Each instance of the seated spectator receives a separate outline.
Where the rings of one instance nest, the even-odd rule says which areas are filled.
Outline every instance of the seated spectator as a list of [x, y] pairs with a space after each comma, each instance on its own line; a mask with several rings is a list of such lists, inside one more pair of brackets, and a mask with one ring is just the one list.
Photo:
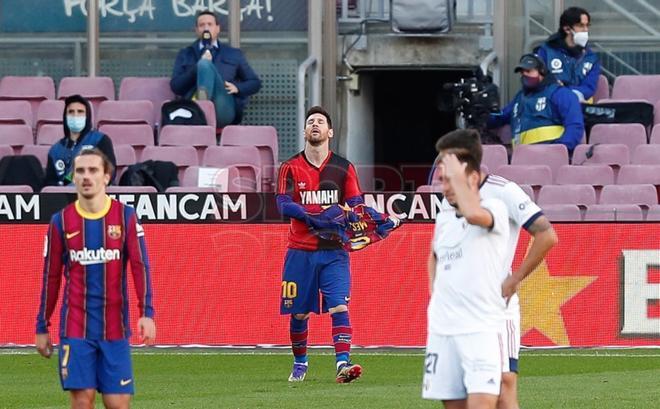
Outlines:
[[535, 51], [544, 62], [554, 76], [565, 86], [572, 90], [578, 97], [581, 102], [590, 102], [596, 90], [601, 68], [598, 57], [587, 45], [588, 41], [590, 22], [590, 15], [586, 10], [578, 7], [570, 7], [563, 12], [560, 18], [558, 32], [553, 34]]
[[111, 139], [106, 135], [92, 128], [91, 106], [88, 100], [79, 95], [72, 95], [65, 99], [65, 106], [63, 114], [63, 121], [64, 137], [54, 144], [49, 151], [46, 169], [45, 186], [56, 185], [62, 186], [69, 185], [73, 179], [72, 169], [73, 159], [83, 148], [97, 148], [104, 153], [116, 169], [116, 161]]
[[257, 75], [250, 66], [240, 49], [230, 47], [219, 42], [218, 38], [221, 28], [217, 16], [209, 10], [200, 12], [197, 16], [195, 28], [198, 38], [193, 44], [180, 50], [176, 59], [170, 85], [174, 93], [187, 99], [208, 99], [214, 101], [218, 127], [240, 123], [249, 96], [258, 92], [261, 86], [261, 82]]
[[499, 113], [491, 115], [488, 124], [488, 128], [495, 128], [510, 123], [513, 136], [513, 144], [560, 143], [566, 145], [570, 153], [579, 144], [584, 132], [584, 124], [582, 112], [578, 99], [575, 94], [566, 87], [560, 85], [548, 71], [543, 61], [535, 54], [524, 54], [515, 69], [515, 73], [521, 72], [522, 88], [508, 105]]

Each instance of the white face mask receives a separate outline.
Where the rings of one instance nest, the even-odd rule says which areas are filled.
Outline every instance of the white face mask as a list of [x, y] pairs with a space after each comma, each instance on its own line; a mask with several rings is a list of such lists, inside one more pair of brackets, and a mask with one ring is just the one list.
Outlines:
[[589, 38], [588, 32], [576, 32], [572, 32], [573, 36], [573, 40], [575, 44], [580, 46], [585, 48], [588, 41], [588, 36]]

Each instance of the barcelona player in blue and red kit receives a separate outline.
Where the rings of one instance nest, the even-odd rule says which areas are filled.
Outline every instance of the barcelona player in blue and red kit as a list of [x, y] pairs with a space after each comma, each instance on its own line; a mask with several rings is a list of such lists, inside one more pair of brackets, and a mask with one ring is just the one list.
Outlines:
[[62, 388], [71, 392], [72, 408], [93, 408], [96, 389], [102, 394], [105, 408], [128, 408], [134, 385], [128, 338], [130, 334], [126, 265], [130, 263], [140, 314], [138, 328], [145, 342], [152, 343], [155, 337], [154, 315], [149, 267], [143, 231], [134, 209], [108, 197], [104, 191], [113, 173], [112, 164], [99, 149], [82, 150], [74, 160], [74, 181], [79, 199], [53, 216], [50, 223], [45, 246], [45, 258], [41, 299], [36, 326], [36, 348], [43, 356], [50, 357], [52, 350], [48, 327], [57, 302], [62, 276], [66, 279], [61, 309], [60, 320], [59, 370]]
[[[347, 160], [329, 150], [329, 141], [333, 134], [331, 119], [322, 107], [313, 107], [307, 112], [305, 124], [305, 149], [282, 164], [279, 172], [277, 194], [278, 207], [283, 215], [291, 218], [291, 225], [281, 287], [281, 314], [290, 314], [290, 335], [294, 360], [293, 368], [289, 378], [290, 382], [304, 381], [308, 368], [307, 355], [308, 321], [310, 313], [330, 312], [332, 319], [332, 335], [335, 348], [337, 368], [336, 381], [340, 383], [350, 382], [361, 376], [362, 368], [350, 361], [352, 330], [349, 319], [350, 281], [349, 258], [340, 241], [325, 239], [318, 232], [336, 229], [340, 224], [336, 219], [343, 213], [339, 205], [355, 206], [363, 202], [362, 196], [354, 166]], [[319, 292], [322, 296], [322, 305], [319, 299]]]

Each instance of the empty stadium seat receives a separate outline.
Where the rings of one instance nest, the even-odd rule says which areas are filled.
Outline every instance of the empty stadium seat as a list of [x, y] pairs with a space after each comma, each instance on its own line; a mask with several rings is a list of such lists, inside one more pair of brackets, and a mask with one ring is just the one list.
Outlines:
[[48, 153], [51, 147], [44, 145], [25, 145], [21, 150], [21, 155], [32, 155], [38, 158], [43, 168], [45, 169], [47, 165], [48, 157]]
[[589, 138], [589, 144], [624, 144], [628, 146], [629, 152], [633, 152], [635, 148], [639, 145], [647, 143], [647, 137], [646, 128], [641, 124], [597, 124], [592, 127]]
[[78, 94], [86, 98], [92, 105], [97, 112], [101, 102], [115, 99], [115, 88], [112, 78], [108, 77], [65, 77], [60, 80], [58, 91], [58, 99], [63, 100], [67, 97], [73, 95]]
[[21, 124], [33, 127], [34, 118], [31, 105], [28, 101], [19, 100], [1, 101], [0, 99], [0, 124]]
[[155, 187], [151, 186], [127, 186], [111, 185], [106, 187], [106, 192], [110, 194], [133, 193], [158, 193], [158, 191]]
[[640, 184], [636, 185], [609, 185], [604, 187], [601, 193], [599, 204], [632, 204], [649, 207], [658, 203], [656, 188], [650, 184]]
[[421, 185], [417, 187], [416, 192], [417, 193], [440, 193], [442, 192], [441, 185], [436, 183], [435, 184], [429, 185]]
[[581, 206], [596, 204], [596, 196], [595, 189], [590, 185], [546, 185], [542, 187], [539, 192], [537, 203], [542, 207], [545, 205], [573, 204]]
[[276, 129], [271, 126], [250, 126], [231, 125], [224, 127], [220, 141], [220, 146], [256, 146], [259, 151], [263, 171], [262, 184], [262, 191], [274, 191], [275, 180], [276, 176], [275, 170], [279, 163], [278, 137]]
[[594, 205], [591, 205], [587, 207], [584, 217], [584, 221], [640, 221], [644, 219], [642, 210], [639, 206], [631, 204], [598, 204]]
[[565, 165], [559, 168], [554, 182], [559, 185], [576, 184], [587, 184], [595, 186], [602, 186], [612, 184], [614, 184], [614, 173], [611, 167], [606, 164], [593, 164], [589, 166]]
[[31, 186], [27, 185], [0, 185], [0, 193], [33, 193], [33, 190]]
[[652, 144], [660, 144], [660, 124], [656, 124], [653, 128], [651, 134], [649, 143]]
[[597, 87], [593, 96], [594, 103], [596, 103], [603, 99], [607, 99], [610, 98], [610, 92], [609, 83], [607, 77], [601, 74], [599, 77], [597, 84]]
[[522, 184], [529, 185], [535, 188], [548, 184], [552, 184], [552, 172], [550, 167], [546, 165], [505, 165], [498, 168], [495, 174], [517, 183]]
[[657, 101], [655, 102], [654, 107], [654, 125], [660, 123], [660, 96], [659, 96]]
[[63, 122], [64, 101], [56, 100], [47, 100], [42, 102], [39, 106], [36, 117], [35, 127], [38, 131], [43, 125], [48, 124], [58, 124], [61, 126]]
[[44, 76], [5, 76], [0, 81], [0, 100], [26, 100], [30, 102], [33, 114], [37, 113], [40, 102], [50, 99], [55, 99], [55, 86], [52, 78]]
[[164, 146], [193, 146], [197, 150], [200, 163], [203, 158], [204, 152], [208, 146], [216, 146], [215, 128], [208, 126], [171, 125], [168, 125], [161, 128], [159, 136], [159, 145]]
[[648, 210], [646, 218], [647, 221], [660, 221], [660, 205], [652, 205]]
[[615, 79], [612, 91], [612, 99], [620, 100], [631, 99], [642, 99], [653, 103], [658, 100], [658, 96], [660, 95], [660, 75], [620, 75]]
[[145, 146], [154, 146], [154, 137], [153, 130], [148, 124], [104, 124], [99, 129], [99, 131], [107, 135], [115, 145], [121, 145], [123, 144], [132, 146], [135, 150], [138, 158]]
[[136, 153], [134, 149], [131, 145], [127, 144], [116, 144], [112, 146], [114, 151], [117, 167], [115, 181], [118, 182], [122, 174], [127, 167], [136, 163], [137, 161], [136, 157]]
[[625, 165], [621, 167], [617, 180], [617, 184], [623, 185], [642, 184], [650, 184], [660, 186], [660, 164], [658, 165]]
[[[609, 165], [613, 170], [615, 179], [618, 173], [619, 167], [630, 163], [630, 157], [628, 145], [618, 144], [600, 144], [596, 146], [592, 145], [578, 145], [575, 150], [573, 156], [573, 165], [581, 165], [604, 164]], [[587, 158], [588, 154], [590, 154], [591, 158]]]
[[190, 166], [195, 166], [199, 164], [198, 156], [194, 147], [190, 146], [146, 146], [142, 152], [139, 161], [155, 160], [170, 161], [174, 163], [179, 169], [179, 180], [182, 179], [185, 169]]
[[568, 151], [565, 145], [561, 144], [537, 144], [533, 145], [519, 145], [514, 148], [511, 160], [511, 165], [545, 165], [549, 166], [552, 172], [553, 181], [558, 170], [561, 166], [569, 164], [569, 160]]
[[250, 191], [261, 191], [262, 184], [261, 179], [262, 172], [261, 165], [261, 159], [259, 151], [255, 146], [209, 146], [205, 152], [202, 164], [206, 166], [222, 168], [230, 166], [235, 166], [239, 169], [240, 175], [240, 186]]
[[153, 117], [156, 124], [160, 124], [160, 109], [163, 102], [174, 99], [175, 95], [170, 88], [170, 77], [124, 77], [120, 83], [118, 100], [147, 100], [151, 101], [154, 110]]
[[660, 144], [649, 144], [645, 145], [641, 145], [637, 146], [633, 152], [631, 164], [650, 165], [660, 165]]
[[41, 145], [52, 145], [64, 137], [64, 133], [63, 128], [61, 124], [45, 124], [38, 129], [36, 139], [36, 144]]
[[147, 100], [137, 100], [133, 101], [105, 101], [100, 104], [98, 114], [97, 127], [107, 124], [137, 124], [142, 123], [150, 125], [153, 129], [154, 123], [154, 119], [153, 104]]
[[501, 166], [508, 164], [508, 154], [506, 148], [502, 145], [483, 145], [483, 151], [482, 164], [486, 165], [488, 169], [497, 169]]
[[21, 148], [26, 145], [32, 145], [34, 141], [31, 127], [27, 125], [17, 124], [8, 124], [4, 125], [0, 125], [0, 145], [9, 145], [13, 147], [15, 154], [19, 153]]
[[239, 167], [232, 166], [226, 167], [227, 173], [227, 188], [225, 189], [210, 186], [200, 187], [199, 184], [199, 178], [200, 166], [190, 166], [185, 171], [179, 187], [166, 189], [169, 192], [180, 192], [187, 191], [187, 189], [201, 189], [198, 191], [209, 192], [225, 191], [230, 192], [250, 192], [255, 191], [246, 184], [241, 182]]
[[551, 222], [561, 222], [580, 221], [582, 220], [582, 216], [580, 208], [574, 204], [550, 204], [541, 206], [544, 214]]
[[76, 190], [75, 185], [71, 184], [72, 185], [62, 186], [45, 186], [41, 189], [40, 193], [76, 193]]
[[0, 159], [1, 159], [6, 156], [11, 156], [15, 154], [14, 150], [11, 145], [4, 144], [0, 144]]

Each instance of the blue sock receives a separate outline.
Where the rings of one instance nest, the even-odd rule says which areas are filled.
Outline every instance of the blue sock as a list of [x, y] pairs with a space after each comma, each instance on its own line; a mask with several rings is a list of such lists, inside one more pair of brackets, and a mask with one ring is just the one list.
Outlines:
[[350, 353], [352, 334], [352, 328], [350, 325], [349, 315], [348, 311], [341, 312], [332, 314], [332, 331], [334, 347], [335, 347], [337, 366], [341, 363], [348, 363], [350, 360]]
[[302, 320], [296, 319], [292, 314], [290, 321], [290, 336], [293, 354], [295, 363], [307, 363], [307, 348], [308, 326], [308, 319]]

